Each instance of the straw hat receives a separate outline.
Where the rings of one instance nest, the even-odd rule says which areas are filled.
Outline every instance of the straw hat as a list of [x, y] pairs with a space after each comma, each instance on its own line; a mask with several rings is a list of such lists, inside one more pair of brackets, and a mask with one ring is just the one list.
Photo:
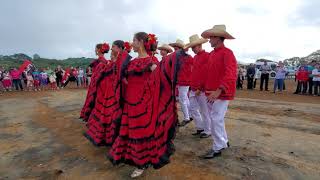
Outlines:
[[184, 48], [186, 49], [192, 47], [208, 42], [208, 40], [203, 38], [201, 38], [196, 34], [195, 34], [189, 37], [189, 39], [190, 43], [186, 44], [186, 46]]
[[226, 39], [236, 39], [226, 31], [226, 26], [224, 25], [216, 25], [211, 29], [209, 29], [203, 32], [201, 35], [203, 38], [208, 39], [212, 36], [224, 37]]
[[173, 52], [172, 47], [166, 44], [161, 45], [163, 46], [158, 47], [158, 50], [164, 50], [170, 53], [172, 53]]
[[183, 41], [179, 39], [177, 39], [175, 43], [170, 43], [169, 45], [173, 47], [177, 47], [184, 48], [185, 45]]

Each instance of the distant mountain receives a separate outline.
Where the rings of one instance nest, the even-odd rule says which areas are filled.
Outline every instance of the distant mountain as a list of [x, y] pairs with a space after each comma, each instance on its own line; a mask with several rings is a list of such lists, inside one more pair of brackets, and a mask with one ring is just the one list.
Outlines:
[[306, 57], [305, 58], [306, 61], [310, 61], [315, 60], [319, 62], [320, 62], [320, 50], [318, 50], [314, 52], [313, 53]]
[[94, 58], [87, 58], [83, 57], [79, 58], [70, 58], [61, 60], [53, 59], [42, 58], [38, 55], [34, 56], [35, 57], [34, 59], [27, 55], [20, 53], [8, 56], [0, 56], [0, 66], [4, 66], [6, 68], [15, 67], [19, 67], [23, 62], [23, 61], [27, 59], [32, 61], [34, 65], [38, 68], [46, 68], [44, 67], [56, 68], [59, 64], [63, 67], [72, 67], [70, 66], [76, 67], [80, 66], [84, 67], [88, 66], [93, 59]]
[[284, 62], [286, 65], [295, 66], [299, 66], [303, 60], [304, 61], [305, 61], [309, 63], [310, 62], [314, 60], [318, 62], [320, 62], [320, 50], [318, 50], [305, 57], [294, 57], [287, 59], [284, 60]]
[[27, 59], [31, 60], [32, 58], [31, 57], [27, 55], [22, 53], [17, 53], [19, 54], [16, 54], [8, 56], [1, 56], [1, 60], [4, 59], [9, 59], [20, 60]]

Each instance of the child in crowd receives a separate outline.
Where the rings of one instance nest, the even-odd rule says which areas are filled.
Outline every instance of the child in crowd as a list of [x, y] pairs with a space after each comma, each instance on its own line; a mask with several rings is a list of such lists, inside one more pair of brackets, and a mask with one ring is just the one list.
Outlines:
[[38, 70], [36, 70], [32, 73], [33, 77], [34, 85], [34, 90], [36, 91], [40, 91], [40, 74]]
[[7, 91], [11, 91], [12, 83], [12, 79], [9, 72], [6, 70], [3, 72], [3, 77], [2, 82], [5, 90]]
[[27, 88], [30, 92], [33, 88], [34, 82], [34, 80], [31, 72], [27, 72], [26, 78], [27, 80]]
[[44, 71], [46, 70], [42, 70], [40, 74], [41, 80], [41, 89], [44, 90], [45, 90], [48, 84], [48, 76], [47, 72]]
[[57, 90], [56, 77], [55, 73], [54, 72], [50, 74], [49, 78], [50, 86], [51, 90]]

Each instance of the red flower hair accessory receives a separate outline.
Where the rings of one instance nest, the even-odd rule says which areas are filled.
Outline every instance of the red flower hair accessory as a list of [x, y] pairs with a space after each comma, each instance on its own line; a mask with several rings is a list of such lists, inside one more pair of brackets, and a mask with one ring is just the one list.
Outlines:
[[129, 42], [125, 42], [124, 45], [125, 50], [129, 53], [131, 51], [132, 47], [130, 43]]
[[101, 47], [101, 50], [99, 50], [103, 53], [110, 50], [110, 48], [109, 44], [105, 43], [103, 43]]
[[155, 34], [148, 34], [148, 39], [146, 43], [145, 42], [145, 47], [148, 52], [149, 50], [150, 52], [151, 48], [152, 45], [157, 43], [157, 38]]

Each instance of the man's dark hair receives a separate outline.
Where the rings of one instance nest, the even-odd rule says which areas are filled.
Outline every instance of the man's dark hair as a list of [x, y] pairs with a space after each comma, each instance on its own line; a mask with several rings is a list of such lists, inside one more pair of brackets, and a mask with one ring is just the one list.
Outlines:
[[224, 42], [225, 38], [226, 37], [219, 37], [222, 42]]

